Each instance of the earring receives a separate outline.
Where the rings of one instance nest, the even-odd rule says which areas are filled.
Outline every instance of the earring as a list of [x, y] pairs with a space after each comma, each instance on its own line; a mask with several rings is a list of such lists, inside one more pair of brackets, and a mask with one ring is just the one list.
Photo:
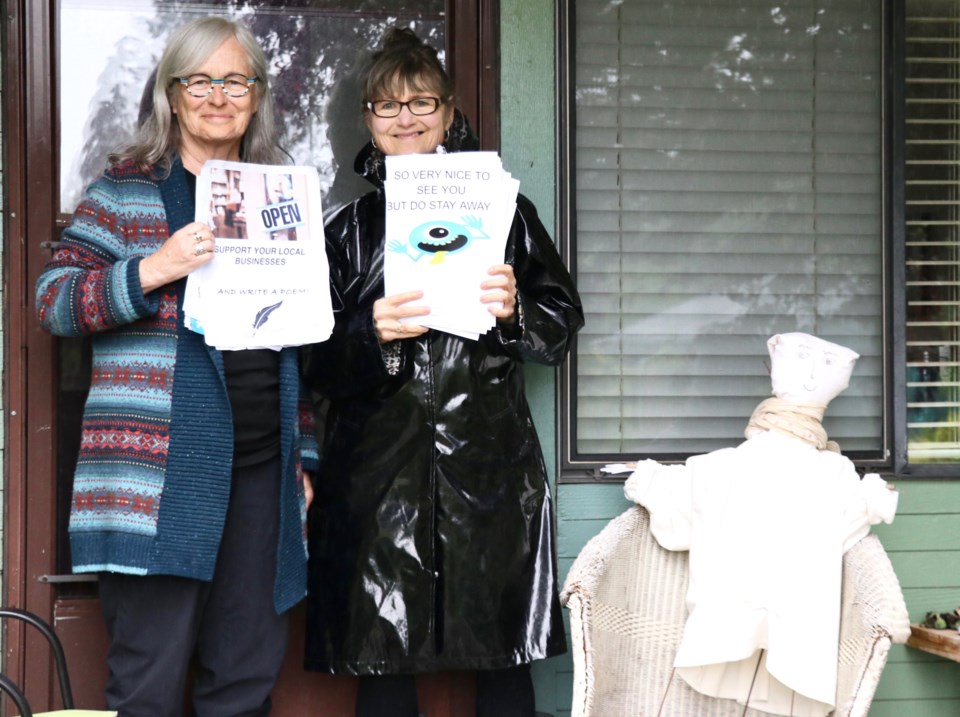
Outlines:
[[376, 142], [374, 137], [371, 137], [371, 143], [374, 149], [376, 150], [380, 149], [377, 146]]

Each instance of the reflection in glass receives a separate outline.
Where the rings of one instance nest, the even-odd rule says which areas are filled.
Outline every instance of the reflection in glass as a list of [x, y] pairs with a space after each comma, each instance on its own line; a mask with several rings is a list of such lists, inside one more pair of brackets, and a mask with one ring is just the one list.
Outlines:
[[[296, 164], [317, 166], [321, 175], [325, 213], [373, 188], [354, 174], [352, 161], [369, 136], [361, 120], [361, 99], [356, 80], [360, 66], [388, 26], [408, 24], [438, 49], [445, 47], [444, 0], [421, 0], [412, 11], [408, 0], [302, 0], [282, 3], [252, 0], [224, 0], [173, 3], [163, 0], [59, 0], [60, 211], [71, 214], [84, 188], [104, 170], [108, 153], [132, 140], [143, 89], [172, 30], [195, 17], [213, 12], [243, 19], [260, 40], [272, 69], [271, 81], [283, 131], [281, 143]], [[71, 572], [66, 526], [75, 461], [79, 446], [81, 417], [90, 377], [88, 340], [79, 339], [58, 339], [60, 390], [58, 396], [58, 573]], [[242, 234], [241, 226], [233, 216], [233, 233]]]
[[262, 43], [272, 70], [271, 81], [283, 130], [282, 144], [296, 164], [317, 166], [322, 177], [325, 209], [332, 209], [369, 190], [371, 186], [353, 175], [353, 156], [369, 137], [362, 125], [356, 78], [360, 64], [378, 43], [385, 28], [397, 24], [410, 25], [437, 48], [444, 48], [444, 0], [427, 0], [413, 4], [400, 0], [304, 0], [280, 3], [261, 0], [220, 0], [216, 2], [165, 2], [161, 0], [59, 0], [60, 45], [60, 210], [71, 214], [85, 186], [102, 172], [109, 151], [131, 140], [143, 88], [172, 30], [196, 16], [214, 13], [244, 20]]

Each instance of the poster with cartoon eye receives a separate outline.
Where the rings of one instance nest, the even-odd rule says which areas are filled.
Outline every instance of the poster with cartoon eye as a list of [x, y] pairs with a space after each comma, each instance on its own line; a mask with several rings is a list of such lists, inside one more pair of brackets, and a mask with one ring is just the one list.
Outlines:
[[493, 152], [390, 156], [386, 158], [386, 227], [384, 268], [386, 296], [421, 289], [425, 297], [416, 303], [430, 306], [430, 315], [410, 320], [427, 327], [474, 339], [494, 326], [495, 322], [486, 305], [480, 302], [482, 282], [489, 278], [488, 269], [503, 263], [506, 239], [514, 216], [519, 182], [503, 169], [499, 156]]
[[184, 304], [185, 325], [204, 336], [207, 344], [223, 350], [282, 347], [323, 341], [331, 334], [333, 323], [323, 225], [319, 178], [316, 168], [262, 165], [214, 160], [205, 163], [197, 180], [196, 220], [208, 225], [215, 239], [214, 258], [188, 276]]

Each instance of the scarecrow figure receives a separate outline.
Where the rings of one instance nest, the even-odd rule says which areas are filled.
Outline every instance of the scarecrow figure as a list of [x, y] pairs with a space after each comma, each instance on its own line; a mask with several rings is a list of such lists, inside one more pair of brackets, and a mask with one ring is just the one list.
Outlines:
[[676, 674], [701, 694], [731, 699], [771, 714], [822, 717], [835, 707], [842, 557], [844, 552], [867, 534], [872, 524], [893, 521], [898, 495], [875, 473], [861, 478], [854, 466], [827, 437], [820, 420], [829, 401], [847, 387], [858, 353], [804, 333], [775, 334], [768, 342], [774, 398], [761, 402], [752, 415], [742, 444], [689, 458], [684, 465], [663, 465], [651, 460], [641, 462], [624, 485], [627, 497], [649, 509], [652, 535], [667, 550], [689, 550], [690, 581], [686, 598], [689, 615], [675, 660]]

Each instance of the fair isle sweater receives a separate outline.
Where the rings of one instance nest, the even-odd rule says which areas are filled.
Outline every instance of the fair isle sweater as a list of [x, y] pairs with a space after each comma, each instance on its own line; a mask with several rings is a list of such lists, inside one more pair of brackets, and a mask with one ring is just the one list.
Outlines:
[[[74, 572], [110, 571], [142, 575], [165, 574], [207, 581], [212, 578], [230, 493], [233, 449], [233, 428], [221, 353], [205, 344], [202, 336], [184, 328], [182, 306], [185, 279], [144, 294], [139, 281], [139, 263], [177, 230], [194, 219], [194, 204], [181, 162], [176, 157], [169, 178], [158, 180], [140, 173], [131, 163], [113, 167], [88, 188], [60, 245], [37, 281], [37, 309], [42, 326], [57, 336], [92, 336], [92, 381], [83, 416], [82, 437], [75, 475], [69, 529]], [[283, 612], [304, 597], [306, 581], [305, 508], [301, 469], [314, 471], [318, 462], [312, 408], [300, 389], [296, 347], [282, 350], [279, 362], [282, 472], [280, 522], [274, 600], [277, 612]]]

